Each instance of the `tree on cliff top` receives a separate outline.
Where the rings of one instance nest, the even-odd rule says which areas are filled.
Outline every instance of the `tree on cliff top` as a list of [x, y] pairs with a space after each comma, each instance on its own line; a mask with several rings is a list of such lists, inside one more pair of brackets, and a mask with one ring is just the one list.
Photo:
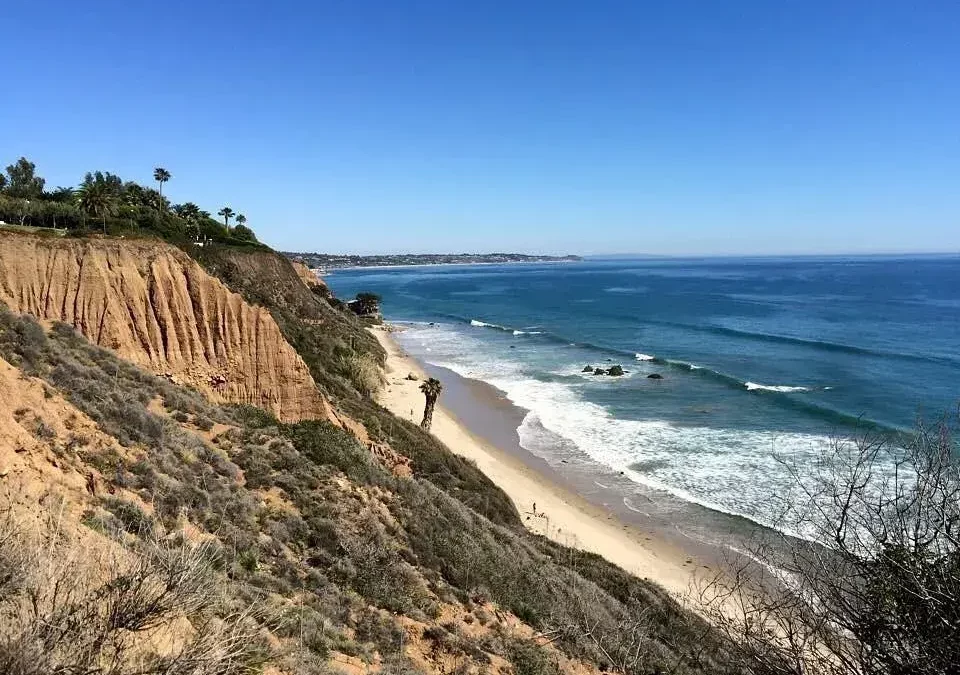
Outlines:
[[153, 175], [158, 184], [158, 193], [160, 197], [159, 203], [159, 207], [163, 209], [162, 188], [163, 184], [171, 179], [171, 173], [163, 167], [155, 167]]
[[10, 197], [26, 199], [36, 199], [41, 197], [45, 183], [44, 179], [36, 175], [34, 163], [22, 156], [17, 162], [8, 166], [6, 170], [8, 178], [5, 193]]
[[229, 229], [229, 220], [234, 216], [234, 212], [231, 207], [225, 206], [217, 213], [224, 218], [224, 222], [225, 226]]
[[94, 173], [88, 173], [78, 192], [80, 209], [88, 216], [101, 219], [104, 235], [107, 231], [106, 217], [116, 215], [118, 207], [118, 202], [122, 184], [117, 176], [107, 173], [98, 172]]
[[255, 233], [248, 227], [239, 223], [233, 228], [232, 232], [235, 239], [242, 241], [256, 242], [257, 240]]

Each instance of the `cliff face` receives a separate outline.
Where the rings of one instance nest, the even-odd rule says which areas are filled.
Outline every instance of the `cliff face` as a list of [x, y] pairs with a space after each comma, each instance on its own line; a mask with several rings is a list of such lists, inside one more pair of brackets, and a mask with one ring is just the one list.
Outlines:
[[292, 261], [292, 266], [299, 278], [309, 287], [319, 286], [326, 287], [326, 284], [303, 263], [296, 261]]
[[0, 298], [11, 310], [73, 325], [91, 341], [116, 351], [120, 356], [150, 370], [195, 386], [215, 400], [256, 405], [286, 421], [333, 416], [329, 405], [319, 393], [305, 363], [284, 338], [268, 310], [250, 305], [209, 274], [180, 250], [159, 242], [94, 239], [56, 239], [0, 233]]

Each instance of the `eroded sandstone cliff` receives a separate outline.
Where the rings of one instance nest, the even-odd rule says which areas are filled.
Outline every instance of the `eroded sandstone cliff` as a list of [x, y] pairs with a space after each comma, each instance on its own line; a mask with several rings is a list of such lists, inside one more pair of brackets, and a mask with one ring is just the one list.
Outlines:
[[31, 314], [43, 320], [57, 320], [73, 325], [91, 341], [116, 351], [120, 356], [160, 374], [191, 384], [216, 400], [251, 404], [268, 410], [284, 421], [332, 417], [332, 410], [317, 389], [305, 363], [284, 338], [268, 310], [252, 306], [176, 248], [156, 241], [50, 238], [0, 232], [0, 301], [16, 312]]

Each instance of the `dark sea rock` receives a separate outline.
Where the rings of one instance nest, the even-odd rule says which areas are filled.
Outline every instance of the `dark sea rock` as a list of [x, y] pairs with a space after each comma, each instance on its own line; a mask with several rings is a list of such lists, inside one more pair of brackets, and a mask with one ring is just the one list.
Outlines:
[[581, 372], [586, 373], [591, 373], [594, 371], [594, 367], [590, 365], [588, 365], [583, 368]]
[[621, 365], [614, 365], [606, 371], [607, 375], [614, 376], [624, 376], [624, 371]]
[[647, 376], [648, 379], [653, 379], [660, 380], [664, 379], [662, 375], [658, 373], [652, 373]]
[[605, 371], [601, 368], [595, 368], [593, 372], [594, 375], [604, 375]]

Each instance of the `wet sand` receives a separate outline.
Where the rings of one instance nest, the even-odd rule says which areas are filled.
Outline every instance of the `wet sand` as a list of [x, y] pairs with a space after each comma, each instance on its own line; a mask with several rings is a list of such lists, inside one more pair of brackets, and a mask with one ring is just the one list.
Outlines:
[[[659, 583], [679, 599], [690, 598], [697, 579], [708, 579], [730, 555], [729, 542], [742, 539], [746, 529], [740, 519], [724, 515], [645, 488], [573, 450], [545, 461], [520, 446], [517, 430], [528, 411], [513, 405], [502, 392], [483, 382], [464, 378], [451, 371], [416, 361], [399, 346], [387, 328], [370, 329], [387, 351], [387, 384], [379, 395], [379, 402], [396, 414], [418, 424], [422, 416], [424, 399], [418, 388], [423, 377], [436, 376], [445, 386], [435, 415], [432, 432], [454, 452], [474, 461], [481, 470], [511, 498], [529, 529], [564, 544], [599, 554], [633, 574]], [[410, 372], [420, 378], [415, 381], [405, 379]]]

